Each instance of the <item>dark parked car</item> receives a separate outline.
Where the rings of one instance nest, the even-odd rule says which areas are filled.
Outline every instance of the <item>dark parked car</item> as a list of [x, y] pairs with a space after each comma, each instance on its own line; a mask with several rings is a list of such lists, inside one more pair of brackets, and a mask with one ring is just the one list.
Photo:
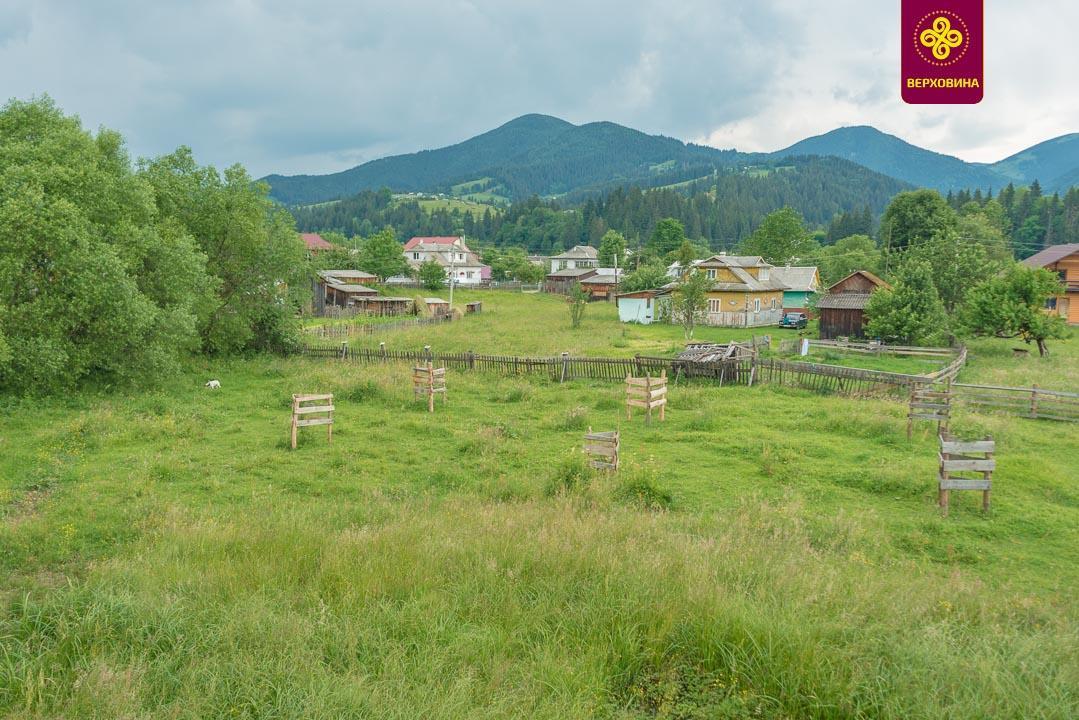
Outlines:
[[806, 314], [802, 312], [785, 313], [780, 322], [780, 327], [797, 329], [800, 328], [804, 328], [807, 326], [808, 318]]

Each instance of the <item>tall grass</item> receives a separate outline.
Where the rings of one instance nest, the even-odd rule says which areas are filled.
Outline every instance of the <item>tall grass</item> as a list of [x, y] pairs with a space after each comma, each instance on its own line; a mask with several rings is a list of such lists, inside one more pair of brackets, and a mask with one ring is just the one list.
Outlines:
[[0, 668], [0, 705], [13, 717], [378, 717], [382, 718], [565, 717], [1075, 717], [1078, 637], [1067, 613], [1025, 595], [987, 593], [983, 584], [960, 573], [929, 572], [918, 562], [887, 559], [872, 551], [873, 525], [850, 517], [811, 528], [800, 522], [798, 507], [748, 501], [716, 527], [687, 517], [581, 505], [573, 499], [497, 504], [466, 498], [406, 504], [372, 497], [324, 515], [292, 502], [209, 519], [177, 510], [160, 517], [146, 537], [94, 569], [84, 582], [14, 600], [0, 625], [5, 650]]

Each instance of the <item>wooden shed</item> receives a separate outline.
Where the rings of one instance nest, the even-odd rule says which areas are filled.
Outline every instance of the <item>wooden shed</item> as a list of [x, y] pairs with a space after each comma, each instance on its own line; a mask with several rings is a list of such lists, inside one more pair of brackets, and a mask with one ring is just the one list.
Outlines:
[[869, 271], [858, 270], [852, 273], [830, 287], [817, 303], [820, 320], [820, 339], [834, 339], [838, 337], [862, 338], [865, 334], [864, 328], [866, 321], [865, 310], [871, 294], [879, 288], [890, 288], [890, 285]]

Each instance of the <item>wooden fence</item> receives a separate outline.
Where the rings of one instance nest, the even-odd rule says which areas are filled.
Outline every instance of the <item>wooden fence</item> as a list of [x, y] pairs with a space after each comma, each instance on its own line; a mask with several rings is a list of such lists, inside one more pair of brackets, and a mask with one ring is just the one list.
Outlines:
[[[809, 343], [810, 348], [814, 347], [861, 354], [950, 358], [959, 354], [961, 350], [949, 347], [928, 347], [889, 345], [881, 343], [867, 342], [856, 342], [805, 338]], [[796, 352], [803, 338], [790, 338], [780, 341], [778, 349], [780, 353], [791, 353]]]
[[[621, 358], [555, 356], [535, 357], [478, 354], [473, 352], [443, 353], [426, 350], [397, 350], [353, 348], [342, 342], [340, 346], [306, 347], [302, 353], [310, 357], [369, 363], [414, 363], [431, 362], [457, 370], [474, 370], [511, 375], [544, 376], [560, 382], [577, 379], [590, 379], [624, 383], [626, 376], [659, 375], [665, 371], [670, 380], [686, 379], [738, 385], [770, 384], [854, 396], [884, 396], [908, 400], [913, 390], [930, 386], [954, 376], [966, 357], [964, 350], [949, 365], [931, 376], [896, 373], [823, 364], [744, 356], [730, 359], [699, 362], [667, 357], [640, 356]], [[1038, 419], [1079, 422], [1079, 394], [1051, 390], [951, 383], [955, 401], [979, 412], [998, 412]]]
[[929, 383], [929, 379], [924, 376], [869, 370], [832, 365], [788, 361], [771, 358], [765, 358], [754, 361], [754, 382], [801, 388], [822, 392], [831, 392], [852, 395], [902, 394], [909, 397], [911, 389]]
[[302, 354], [311, 357], [370, 363], [401, 362], [431, 362], [457, 370], [475, 370], [512, 375], [540, 375], [562, 382], [575, 379], [592, 379], [623, 382], [627, 375], [642, 376], [646, 374], [659, 375], [665, 371], [670, 378], [678, 377], [713, 380], [723, 383], [748, 384], [752, 373], [752, 357], [702, 363], [689, 362], [671, 358], [637, 356], [624, 358], [574, 357], [567, 354], [549, 357], [531, 357], [479, 354], [472, 352], [447, 353], [424, 350], [399, 350], [352, 348], [343, 342], [341, 346], [306, 346]]
[[369, 323], [347, 322], [310, 327], [304, 331], [312, 337], [327, 339], [334, 338], [345, 338], [353, 336], [367, 336], [380, 333], [452, 322], [454, 317], [451, 313], [427, 318], [413, 318], [383, 323]]
[[1043, 389], [1035, 385], [1027, 388], [953, 383], [951, 387], [955, 400], [971, 409], [979, 412], [998, 413], [1036, 419], [1044, 419], [1069, 422], [1079, 422], [1079, 393], [1075, 393]]

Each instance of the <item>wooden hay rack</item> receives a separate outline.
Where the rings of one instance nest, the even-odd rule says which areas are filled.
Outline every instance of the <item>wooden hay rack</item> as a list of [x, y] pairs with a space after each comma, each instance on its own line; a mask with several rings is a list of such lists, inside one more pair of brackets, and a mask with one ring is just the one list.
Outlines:
[[632, 418], [632, 407], [639, 407], [646, 411], [646, 422], [651, 423], [653, 409], [658, 409], [661, 422], [665, 419], [665, 407], [667, 403], [667, 381], [666, 370], [663, 370], [658, 378], [653, 378], [650, 374], [643, 377], [626, 376], [626, 404], [627, 418]]
[[983, 495], [982, 504], [983, 511], [989, 511], [992, 474], [995, 469], [995, 441], [990, 437], [980, 440], [965, 441], [959, 440], [943, 431], [939, 436], [940, 442], [939, 491], [938, 502], [945, 516], [948, 512], [950, 490], [981, 490]]
[[[334, 407], [332, 394], [292, 394], [291, 437], [291, 449], [297, 449], [298, 429], [304, 427], [326, 425], [328, 442], [332, 443], [333, 421]], [[313, 405], [308, 403], [318, 403]]]
[[426, 362], [423, 366], [414, 366], [412, 376], [414, 397], [426, 396], [429, 412], [434, 412], [434, 399], [436, 394], [442, 394], [444, 403], [447, 397], [446, 380], [446, 368], [434, 368], [432, 362]]
[[937, 434], [948, 431], [950, 420], [951, 404], [953, 396], [949, 382], [943, 390], [935, 390], [933, 384], [913, 385], [909, 403], [907, 430], [907, 440], [912, 438], [913, 424], [915, 420], [937, 421]]
[[596, 469], [609, 470], [617, 470], [619, 466], [619, 459], [620, 439], [618, 430], [610, 431], [594, 432], [590, 426], [584, 437], [583, 451], [588, 457], [589, 466]]

